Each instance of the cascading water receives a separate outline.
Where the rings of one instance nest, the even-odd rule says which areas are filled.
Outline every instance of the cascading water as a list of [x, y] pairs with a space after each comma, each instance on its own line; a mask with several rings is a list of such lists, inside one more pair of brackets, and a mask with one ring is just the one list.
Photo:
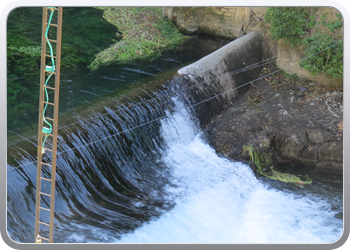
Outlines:
[[[65, 138], [59, 138], [58, 144], [56, 198], [55, 242], [97, 241], [108, 242], [116, 237], [137, 227], [154, 216], [159, 216], [163, 211], [172, 207], [174, 203], [162, 201], [161, 187], [167, 182], [165, 178], [164, 164], [158, 161], [162, 153], [162, 140], [159, 133], [159, 124], [155, 122], [130, 130], [129, 129], [165, 115], [163, 104], [171, 101], [165, 91], [159, 91], [159, 97], [142, 105], [120, 106], [113, 110], [106, 108], [108, 115], [94, 114], [92, 119], [82, 120], [75, 127], [75, 132], [61, 131]], [[35, 190], [36, 168], [35, 159], [26, 153], [18, 163], [21, 167], [8, 166], [8, 231], [11, 238], [16, 241], [23, 242], [32, 242], [31, 235], [34, 229]], [[48, 183], [42, 182], [44, 192], [50, 193]], [[48, 207], [49, 200], [43, 197], [42, 207]], [[44, 168], [43, 177], [49, 178], [49, 170]], [[48, 220], [49, 214], [42, 214], [44, 222]], [[76, 232], [83, 232], [78, 238], [72, 236]], [[99, 236], [103, 232], [104, 237]], [[42, 235], [47, 232], [43, 230]]]
[[331, 211], [331, 206], [324, 200], [309, 196], [301, 197], [297, 195], [272, 189], [256, 178], [248, 166], [239, 162], [234, 162], [218, 157], [213, 149], [202, 139], [202, 134], [197, 130], [193, 121], [181, 102], [175, 101], [177, 111], [162, 121], [161, 131], [167, 148], [163, 155], [162, 160], [172, 173], [170, 178], [171, 182], [165, 189], [169, 199], [177, 203], [174, 208], [160, 217], [136, 229], [134, 233], [125, 235], [119, 242], [126, 243], [265, 243], [330, 243], [335, 241], [342, 235], [342, 221], [334, 217], [338, 211]]
[[[104, 113], [91, 110], [90, 117], [80, 118], [72, 126], [59, 128], [57, 164], [54, 242], [139, 243], [229, 243], [332, 243], [340, 238], [343, 227], [342, 215], [343, 207], [342, 188], [319, 182], [302, 188], [255, 176], [248, 165], [220, 157], [215, 152], [206, 142], [200, 128], [201, 123], [210, 119], [227, 104], [232, 96], [212, 97], [231, 88], [229, 72], [220, 72], [226, 77], [207, 82], [197, 75], [198, 85], [194, 90], [191, 82], [178, 76], [155, 93], [153, 98], [143, 102], [104, 107]], [[32, 136], [24, 142], [10, 144], [12, 153], [17, 146], [18, 156], [9, 155], [7, 175], [7, 227], [10, 238], [17, 242], [32, 243], [34, 239], [36, 165], [36, 143]], [[48, 222], [49, 214], [42, 211], [42, 222]], [[235, 83], [252, 80], [239, 75]], [[42, 182], [43, 192], [50, 192], [48, 183]], [[49, 200], [43, 197], [41, 207], [48, 207]], [[43, 177], [49, 178], [49, 169], [43, 168]], [[195, 107], [190, 106], [208, 98], [212, 99]], [[44, 238], [47, 231], [43, 226], [40, 233]]]
[[[65, 141], [61, 140], [59, 146], [56, 209], [55, 242], [163, 243], [331, 243], [339, 239], [342, 233], [343, 221], [336, 216], [342, 209], [341, 190], [331, 199], [306, 191], [310, 187], [293, 189], [279, 190], [270, 186], [264, 179], [257, 179], [249, 167], [245, 164], [219, 157], [205, 141], [197, 125], [196, 118], [180, 97], [168, 97], [171, 92], [167, 88], [157, 99], [144, 105], [122, 106], [113, 111], [107, 108], [109, 115], [88, 121], [81, 121], [75, 133], [67, 134]], [[11, 238], [20, 242], [31, 242], [34, 222], [35, 193], [33, 186], [36, 176], [36, 165], [32, 163], [19, 169], [8, 170], [8, 231]], [[31, 159], [23, 157], [22, 165]], [[327, 186], [316, 187], [327, 190]], [[136, 129], [129, 129], [144, 123]]]

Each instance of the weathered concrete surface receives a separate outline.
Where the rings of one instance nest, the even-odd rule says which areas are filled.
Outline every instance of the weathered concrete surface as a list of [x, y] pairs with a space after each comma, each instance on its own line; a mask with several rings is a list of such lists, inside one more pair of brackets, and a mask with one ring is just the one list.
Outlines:
[[[235, 75], [234, 72], [249, 65], [259, 62], [262, 58], [262, 46], [260, 37], [258, 32], [254, 31], [240, 38], [235, 40], [192, 64], [179, 70], [178, 73], [184, 80], [185, 88], [189, 88], [186, 95], [191, 101], [191, 105], [196, 104], [201, 101], [212, 97], [218, 94], [221, 94], [210, 102], [202, 103], [195, 108], [203, 126], [226, 107], [234, 98], [237, 94], [238, 90], [233, 90], [234, 88], [250, 81], [260, 72], [259, 68], [252, 69]], [[248, 89], [248, 87], [242, 87], [238, 91], [243, 91]]]

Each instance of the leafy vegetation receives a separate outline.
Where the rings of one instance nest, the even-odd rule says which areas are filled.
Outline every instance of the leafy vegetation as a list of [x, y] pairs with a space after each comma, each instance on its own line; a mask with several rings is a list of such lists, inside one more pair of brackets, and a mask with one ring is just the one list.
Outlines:
[[311, 27], [313, 23], [314, 16], [311, 16], [309, 8], [305, 7], [270, 7], [267, 11], [265, 17], [265, 21], [271, 24], [270, 34], [275, 40], [284, 39], [288, 42], [294, 45], [301, 43], [301, 39], [305, 34]]
[[249, 154], [251, 160], [256, 164], [258, 171], [259, 174], [265, 177], [272, 179], [277, 180], [288, 183], [294, 183], [300, 185], [311, 184], [312, 180], [306, 175], [306, 180], [304, 181], [302, 180], [298, 177], [292, 174], [282, 173], [273, 169], [273, 166], [271, 166], [271, 172], [267, 173], [262, 172], [260, 161], [256, 150], [252, 144], [250, 144], [243, 147], [243, 155]]
[[[336, 30], [340, 30], [343, 26], [342, 17], [339, 15], [337, 15], [338, 20], [332, 21], [326, 21], [327, 12], [325, 13], [320, 20], [319, 25], [315, 27], [314, 35], [308, 37], [302, 38], [302, 43], [306, 45], [305, 53], [306, 57], [310, 56], [316, 53], [318, 53], [316, 56], [313, 56], [299, 63], [300, 66], [310, 71], [314, 76], [317, 73], [324, 73], [330, 76], [335, 78], [339, 78], [343, 77], [343, 44], [342, 37], [337, 39], [336, 34]], [[325, 50], [319, 53], [320, 50]]]
[[162, 8], [158, 7], [101, 7], [97, 8], [104, 11], [104, 18], [109, 22], [119, 28], [119, 33], [117, 34], [120, 40], [108, 48], [98, 54], [90, 66], [91, 69], [97, 69], [100, 64], [115, 62], [123, 62], [128, 60], [145, 59], [151, 60], [159, 56], [161, 52], [166, 49], [171, 49], [184, 41], [187, 38], [177, 30], [173, 23], [167, 21], [162, 18]]
[[271, 36], [277, 40], [283, 39], [293, 45], [305, 45], [305, 57], [309, 57], [309, 58], [300, 62], [299, 65], [303, 68], [309, 70], [312, 75], [316, 75], [318, 73], [327, 74], [334, 78], [339, 78], [343, 77], [343, 44], [341, 30], [343, 26], [342, 18], [340, 14], [336, 15], [338, 20], [327, 20], [327, 16], [329, 13], [322, 14], [321, 18], [315, 18], [323, 12], [323, 8], [299, 7], [269, 7], [265, 16], [265, 21], [271, 23], [272, 26], [270, 30]]

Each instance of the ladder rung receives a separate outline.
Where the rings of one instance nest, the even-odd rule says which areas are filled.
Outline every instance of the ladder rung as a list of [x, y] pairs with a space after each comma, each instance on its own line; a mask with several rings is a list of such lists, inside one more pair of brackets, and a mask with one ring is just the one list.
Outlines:
[[41, 192], [39, 193], [50, 197], [52, 196], [46, 193]]
[[50, 210], [46, 208], [40, 207], [39, 208], [50, 212]]
[[43, 85], [45, 86], [43, 87], [50, 89], [55, 90], [55, 88]]
[[51, 57], [56, 59], [56, 56], [46, 55], [44, 56], [49, 57]]
[[45, 104], [54, 105], [52, 106], [56, 105], [54, 103], [46, 102], [44, 101]]
[[52, 167], [52, 165], [45, 163], [41, 162], [41, 164]]
[[45, 238], [40, 236], [40, 238], [44, 240], [49, 241], [49, 239]]
[[47, 38], [48, 41], [57, 43], [57, 41], [56, 40], [48, 39]]
[[53, 152], [51, 149], [43, 148], [45, 152], [46, 150], [52, 152]]
[[57, 24], [53, 24], [45, 23], [48, 25], [58, 27], [58, 25]]
[[51, 180], [43, 177], [39, 177], [43, 180], [45, 180], [51, 182]]
[[[46, 136], [52, 136], [53, 138], [53, 134], [49, 134]], [[53, 151], [51, 150], [50, 150], [51, 152]]]
[[50, 225], [46, 223], [39, 221], [39, 223], [44, 225], [50, 227]]
[[46, 117], [44, 117], [44, 119], [52, 121], [54, 121], [54, 119]]

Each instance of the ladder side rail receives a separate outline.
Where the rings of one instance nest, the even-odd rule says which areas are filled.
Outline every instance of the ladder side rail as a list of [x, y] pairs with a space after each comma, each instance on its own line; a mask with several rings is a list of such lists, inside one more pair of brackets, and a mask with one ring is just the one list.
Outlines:
[[47, 19], [47, 8], [43, 8], [42, 32], [42, 38], [41, 45], [42, 43], [41, 56], [41, 62], [40, 85], [39, 109], [38, 135], [38, 141], [37, 164], [37, 173], [36, 196], [36, 201], [35, 224], [35, 235], [34, 242], [36, 242], [36, 238], [39, 234], [40, 228], [39, 222], [40, 218], [40, 203], [41, 199], [40, 195], [41, 189], [41, 174], [42, 164], [41, 166], [42, 158], [42, 147], [43, 135], [42, 131], [43, 127], [43, 113], [44, 91], [45, 77], [46, 55], [45, 57], [46, 51], [46, 43], [45, 34]]
[[57, 146], [58, 126], [59, 104], [59, 96], [60, 74], [61, 47], [62, 37], [62, 22], [63, 6], [58, 8], [57, 34], [56, 59], [56, 70], [55, 68], [56, 73], [55, 78], [55, 89], [54, 104], [55, 102], [54, 110], [53, 133], [53, 146], [52, 163], [51, 186], [50, 209], [50, 215], [49, 242], [53, 244], [53, 233], [54, 221], [55, 193], [56, 171]]

